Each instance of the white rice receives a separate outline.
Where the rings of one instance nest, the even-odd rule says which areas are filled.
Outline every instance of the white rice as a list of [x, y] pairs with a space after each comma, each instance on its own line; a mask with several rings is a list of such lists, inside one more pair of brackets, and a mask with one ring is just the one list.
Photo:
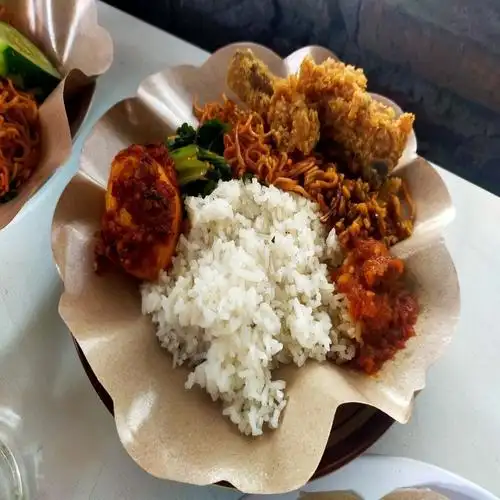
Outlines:
[[258, 184], [256, 180], [246, 183], [234, 180], [222, 183], [207, 198], [189, 197], [185, 203], [191, 225], [188, 237], [181, 236], [172, 268], [168, 273], [162, 273], [158, 283], [147, 283], [142, 286], [142, 313], [152, 315], [160, 342], [173, 356], [174, 365], [189, 364], [193, 369], [186, 382], [187, 389], [197, 385], [205, 389], [212, 398], [223, 402], [223, 412], [244, 434], [261, 435], [265, 424], [271, 428], [278, 428], [281, 413], [286, 404], [285, 381], [272, 379], [272, 369], [280, 363], [293, 362], [301, 367], [309, 357], [322, 362], [328, 354], [339, 362], [351, 359], [355, 352], [350, 338], [356, 335], [346, 311], [343, 296], [334, 293], [334, 287], [327, 277], [327, 259], [336, 260], [338, 255], [337, 241], [334, 235], [325, 236], [316, 205], [302, 197]]

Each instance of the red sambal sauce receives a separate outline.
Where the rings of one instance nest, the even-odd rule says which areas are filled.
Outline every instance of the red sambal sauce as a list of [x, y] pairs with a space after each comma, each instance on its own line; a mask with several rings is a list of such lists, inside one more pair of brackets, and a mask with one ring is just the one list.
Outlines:
[[416, 299], [405, 286], [404, 277], [404, 262], [391, 256], [385, 243], [371, 239], [351, 241], [344, 263], [332, 275], [338, 291], [347, 297], [350, 316], [355, 323], [361, 325], [361, 337], [355, 358], [351, 361], [351, 366], [368, 374], [375, 374], [387, 360], [392, 359], [397, 351], [404, 348], [407, 340], [415, 335], [414, 327], [419, 313], [419, 307]]
[[171, 213], [170, 200], [175, 194], [175, 190], [171, 185], [161, 181], [157, 171], [147, 156], [137, 166], [132, 165], [130, 175], [121, 177], [114, 182], [112, 188], [112, 195], [117, 201], [118, 207], [125, 210], [130, 214], [133, 223], [148, 232], [151, 237], [161, 237], [169, 233], [172, 223], [173, 214]]

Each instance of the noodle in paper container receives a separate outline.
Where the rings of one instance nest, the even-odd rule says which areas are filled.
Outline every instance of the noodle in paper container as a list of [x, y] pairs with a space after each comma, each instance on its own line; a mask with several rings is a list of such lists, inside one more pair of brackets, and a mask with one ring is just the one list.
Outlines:
[[[53, 218], [53, 253], [65, 287], [58, 309], [100, 382], [112, 398], [117, 431], [124, 448], [143, 469], [157, 477], [201, 485], [225, 481], [247, 493], [281, 493], [302, 487], [312, 476], [322, 457], [338, 407], [354, 401], [377, 408], [403, 424], [410, 418], [414, 394], [425, 386], [426, 369], [439, 357], [450, 340], [460, 310], [459, 287], [453, 263], [441, 235], [453, 217], [453, 205], [443, 181], [431, 165], [417, 155], [411, 116], [403, 115], [395, 105], [368, 94], [362, 74], [336, 61], [328, 50], [309, 46], [283, 59], [258, 44], [233, 44], [214, 53], [202, 67], [179, 66], [151, 76], [140, 85], [137, 96], [116, 104], [98, 122], [83, 147], [80, 171], [63, 192]], [[388, 135], [369, 149], [364, 140], [356, 152], [352, 121], [339, 130], [337, 117], [346, 110], [339, 94], [356, 101], [356, 115], [370, 131], [377, 123]], [[397, 309], [398, 321], [388, 333], [405, 332], [395, 347], [384, 342], [377, 352], [385, 357], [370, 356], [367, 328], [374, 328], [374, 311], [391, 322]], [[296, 72], [304, 67], [328, 76], [319, 81], [330, 90], [321, 103], [314, 89], [305, 89]], [[331, 161], [319, 138], [335, 133], [345, 158]], [[387, 155], [387, 168], [370, 172], [372, 151]], [[333, 251], [338, 240], [342, 245], [342, 264], [327, 263], [326, 248]], [[370, 306], [373, 296], [381, 300], [376, 309], [350, 307], [361, 295]], [[415, 211], [406, 216], [400, 208], [406, 198]], [[345, 72], [354, 74], [353, 84], [341, 79]], [[365, 322], [348, 322], [361, 312]], [[376, 177], [368, 182], [359, 177], [365, 174]], [[355, 240], [365, 232], [372, 240]], [[414, 314], [415, 297], [419, 308], [418, 318]], [[339, 114], [322, 115], [331, 108]], [[344, 296], [332, 293], [344, 287]]]
[[108, 33], [98, 25], [95, 0], [4, 0], [0, 6], [0, 159], [0, 229], [4, 227], [14, 218], [24, 205], [49, 178], [55, 170], [67, 160], [71, 152], [73, 138], [78, 131], [89, 107], [95, 85], [95, 79], [109, 68], [112, 58], [112, 42]]

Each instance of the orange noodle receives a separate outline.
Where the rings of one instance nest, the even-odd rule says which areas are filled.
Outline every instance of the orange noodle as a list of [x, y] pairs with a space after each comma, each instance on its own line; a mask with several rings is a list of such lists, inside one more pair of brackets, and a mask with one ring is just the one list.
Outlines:
[[40, 158], [40, 126], [38, 108], [35, 98], [31, 94], [16, 90], [11, 80], [0, 78], [0, 203], [13, 196], [22, 183], [27, 180], [38, 163]]
[[272, 131], [269, 131], [264, 119], [257, 113], [238, 107], [235, 103], [224, 96], [222, 103], [213, 102], [200, 106], [194, 105], [195, 114], [201, 123], [211, 119], [217, 119], [230, 124], [231, 128], [224, 138], [225, 149], [224, 154], [226, 160], [231, 167], [234, 177], [240, 178], [247, 174], [253, 174], [262, 182], [275, 186], [285, 191], [294, 192], [317, 203], [323, 215], [322, 221], [335, 228], [343, 245], [349, 247], [353, 239], [372, 237], [391, 245], [410, 236], [413, 230], [414, 204], [403, 182], [398, 177], [389, 177], [378, 190], [360, 178], [350, 178], [339, 170], [337, 164], [327, 160], [319, 153], [304, 157], [299, 157], [278, 151], [274, 148]]

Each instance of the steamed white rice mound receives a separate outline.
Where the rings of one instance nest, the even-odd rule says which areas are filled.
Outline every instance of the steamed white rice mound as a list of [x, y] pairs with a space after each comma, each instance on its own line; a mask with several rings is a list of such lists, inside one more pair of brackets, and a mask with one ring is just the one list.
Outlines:
[[279, 363], [292, 362], [301, 367], [309, 357], [322, 362], [332, 348], [338, 361], [352, 359], [354, 348], [349, 338], [349, 325], [342, 324], [345, 314], [342, 298], [334, 294], [334, 285], [328, 281], [326, 261], [336, 256], [336, 236], [329, 235], [328, 242], [315, 204], [300, 196], [262, 185], [255, 180], [248, 182], [234, 180], [222, 183], [206, 198], [188, 197], [185, 202], [191, 226], [188, 237], [181, 236], [172, 268], [168, 273], [162, 273], [158, 283], [147, 283], [142, 286], [142, 313], [152, 315], [160, 342], [173, 355], [174, 365], [189, 364], [193, 369], [186, 382], [186, 389], [198, 385], [206, 390], [214, 400], [223, 400], [223, 412], [244, 434], [261, 435], [265, 424], [272, 428], [278, 428], [280, 415], [286, 404], [285, 381], [272, 379], [272, 371]]

